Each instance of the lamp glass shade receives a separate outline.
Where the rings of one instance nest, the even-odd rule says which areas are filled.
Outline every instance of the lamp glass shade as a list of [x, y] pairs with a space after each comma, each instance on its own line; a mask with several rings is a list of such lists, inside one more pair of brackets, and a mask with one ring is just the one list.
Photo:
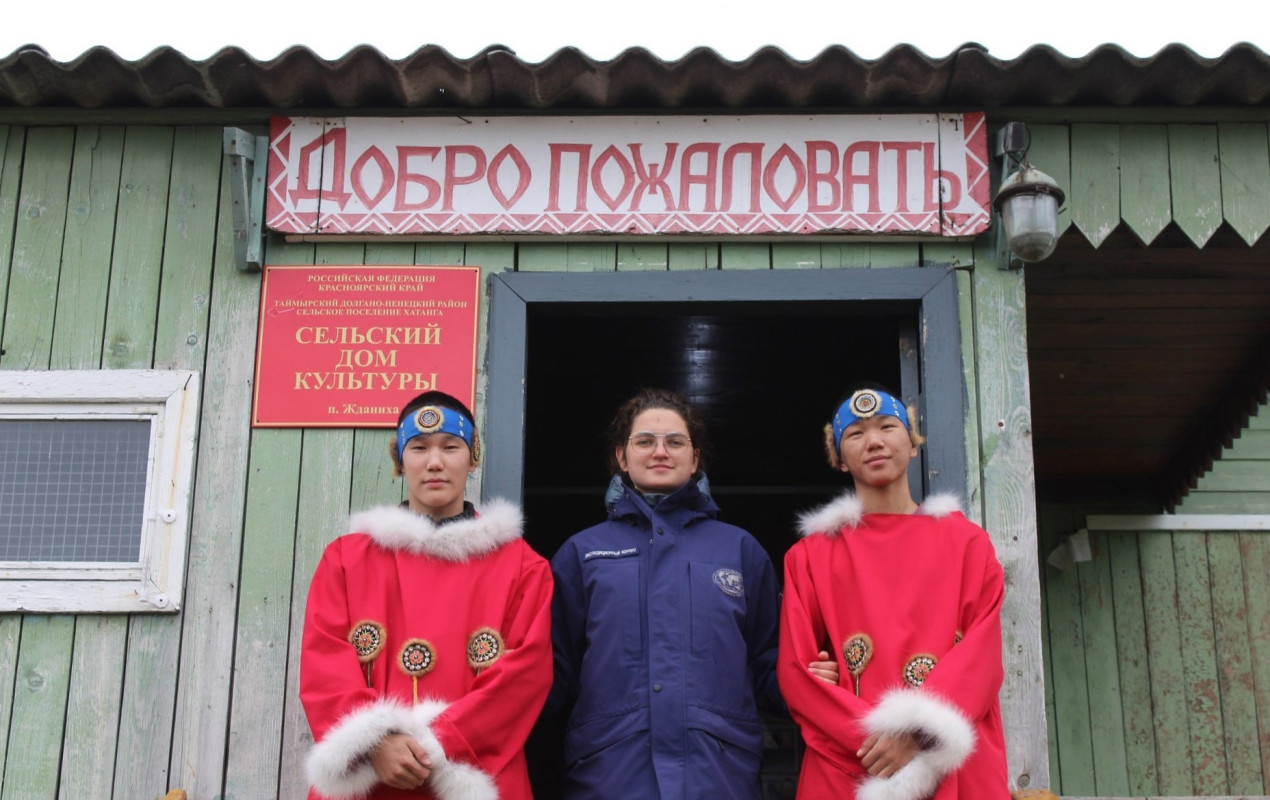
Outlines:
[[1047, 258], [1055, 249], [1058, 238], [1057, 221], [1059, 200], [1052, 193], [1019, 192], [1004, 199], [999, 208], [1009, 249], [1020, 259], [1026, 262], [1036, 262]]

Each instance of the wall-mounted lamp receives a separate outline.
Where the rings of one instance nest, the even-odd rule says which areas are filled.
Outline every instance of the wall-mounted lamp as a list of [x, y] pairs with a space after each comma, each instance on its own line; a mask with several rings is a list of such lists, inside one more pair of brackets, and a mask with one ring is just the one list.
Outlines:
[[996, 156], [1003, 157], [1002, 182], [992, 204], [1000, 216], [1005, 242], [1013, 256], [1023, 262], [1036, 262], [1047, 258], [1055, 249], [1058, 238], [1058, 210], [1066, 196], [1055, 180], [1032, 166], [1026, 157], [1031, 138], [1025, 124], [1011, 121], [999, 131], [997, 137]]

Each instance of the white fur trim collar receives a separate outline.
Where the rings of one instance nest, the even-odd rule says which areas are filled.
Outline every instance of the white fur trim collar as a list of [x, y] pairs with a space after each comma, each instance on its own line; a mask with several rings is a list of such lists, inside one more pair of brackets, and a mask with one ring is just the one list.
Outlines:
[[[863, 517], [862, 501], [854, 493], [846, 492], [826, 505], [800, 515], [798, 519], [798, 529], [800, 537], [815, 534], [834, 535], [843, 528], [848, 527], [853, 528], [858, 526]], [[915, 513], [940, 518], [962, 510], [960, 502], [954, 494], [937, 494], [928, 497]]]
[[398, 506], [387, 506], [370, 509], [354, 515], [349, 522], [349, 532], [366, 532], [379, 546], [392, 551], [402, 550], [417, 554], [424, 554], [445, 560], [459, 562], [488, 553], [522, 536], [523, 519], [519, 507], [507, 501], [495, 499], [480, 507], [476, 518], [455, 521], [439, 526], [427, 517]]

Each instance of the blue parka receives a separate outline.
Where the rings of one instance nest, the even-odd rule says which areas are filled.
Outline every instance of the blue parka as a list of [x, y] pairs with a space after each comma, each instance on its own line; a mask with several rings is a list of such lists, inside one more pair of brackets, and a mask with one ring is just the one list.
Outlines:
[[758, 800], [762, 737], [758, 708], [784, 712], [775, 675], [779, 621], [777, 577], [768, 554], [748, 532], [716, 520], [718, 506], [694, 479], [653, 506], [618, 476], [610, 488], [608, 520], [572, 536], [554, 556], [553, 637], [556, 675], [548, 708], [559, 714], [571, 709], [565, 741], [566, 800], [697, 800], [701, 798], [739, 798]]

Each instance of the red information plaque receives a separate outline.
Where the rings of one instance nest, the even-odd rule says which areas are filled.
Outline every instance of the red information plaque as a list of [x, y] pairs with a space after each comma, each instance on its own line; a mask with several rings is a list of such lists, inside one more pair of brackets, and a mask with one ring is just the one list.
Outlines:
[[398, 407], [425, 390], [440, 389], [473, 406], [475, 387], [480, 269], [472, 266], [273, 266], [264, 267], [253, 410], [253, 427], [394, 427]]

